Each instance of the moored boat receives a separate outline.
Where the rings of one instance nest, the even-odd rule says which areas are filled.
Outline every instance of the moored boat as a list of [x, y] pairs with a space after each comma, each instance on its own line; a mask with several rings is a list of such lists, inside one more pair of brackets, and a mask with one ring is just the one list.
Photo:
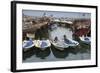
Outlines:
[[66, 38], [65, 34], [64, 36], [64, 39], [63, 40], [59, 40], [57, 39], [59, 38], [55, 37], [54, 41], [51, 41], [52, 45], [51, 48], [53, 53], [56, 58], [66, 58], [69, 53], [69, 52], [73, 52], [73, 50], [77, 50], [75, 48], [80, 44], [76, 41], [71, 39]]
[[48, 56], [49, 56], [51, 51], [50, 52], [50, 48], [51, 44], [49, 40], [36, 40], [35, 43], [36, 53], [36, 57], [41, 57], [39, 58], [44, 59]]
[[87, 37], [81, 36], [83, 37], [79, 37], [81, 41], [82, 41], [87, 44], [90, 44], [91, 42], [91, 37]]
[[68, 52], [67, 54], [66, 50], [69, 46], [66, 44], [62, 42], [55, 42], [51, 41], [52, 45], [51, 44], [51, 49], [53, 53], [53, 55], [57, 58], [66, 58], [67, 55], [68, 57]]
[[23, 47], [22, 45], [23, 51], [23, 60], [25, 60], [25, 59], [30, 57], [35, 54], [34, 41], [30, 40], [29, 41], [25, 40], [23, 42]]
[[59, 50], [64, 50], [64, 48], [68, 48], [69, 46], [69, 45], [64, 43], [63, 41], [59, 41], [57, 42], [51, 41], [52, 45], [54, 45], [56, 49], [57, 48]]
[[80, 44], [76, 41], [71, 39], [66, 39], [68, 40], [63, 40], [65, 44], [66, 44], [70, 47], [74, 47], [79, 45]]

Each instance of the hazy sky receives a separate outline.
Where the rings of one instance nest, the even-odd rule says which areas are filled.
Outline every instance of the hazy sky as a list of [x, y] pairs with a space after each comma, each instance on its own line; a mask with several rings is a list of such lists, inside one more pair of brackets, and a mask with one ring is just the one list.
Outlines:
[[52, 16], [60, 18], [58, 17], [64, 17], [77, 18], [91, 18], [91, 14], [89, 13], [85, 13], [79, 12], [81, 13], [77, 12], [63, 12], [59, 11], [61, 12], [55, 11], [47, 11], [33, 10], [24, 10], [21, 12], [25, 15], [32, 16], [43, 16], [44, 13], [46, 13], [46, 16], [54, 15]]

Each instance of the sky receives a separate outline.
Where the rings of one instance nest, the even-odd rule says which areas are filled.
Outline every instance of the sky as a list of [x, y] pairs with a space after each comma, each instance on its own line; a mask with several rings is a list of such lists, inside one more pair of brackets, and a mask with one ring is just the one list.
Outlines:
[[85, 13], [79, 12], [81, 13], [77, 12], [64, 12], [58, 11], [60, 12], [56, 11], [47, 11], [33, 10], [24, 10], [21, 12], [25, 15], [32, 16], [43, 16], [43, 15], [45, 12], [47, 17], [48, 16], [53, 15], [53, 17], [58, 17], [58, 18], [63, 17], [66, 18], [64, 17], [75, 18], [91, 18], [91, 13]]

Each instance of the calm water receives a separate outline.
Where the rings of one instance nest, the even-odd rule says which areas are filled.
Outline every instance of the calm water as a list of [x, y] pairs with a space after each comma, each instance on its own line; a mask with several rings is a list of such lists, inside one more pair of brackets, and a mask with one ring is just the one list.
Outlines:
[[28, 58], [22, 62], [39, 62], [52, 61], [66, 61], [69, 60], [67, 61], [72, 60], [83, 60], [90, 59], [90, 54], [88, 53], [77, 53], [76, 55], [71, 53], [65, 58], [60, 59], [62, 58], [55, 58], [55, 57], [51, 51], [51, 54], [49, 56], [44, 59], [42, 59], [38, 58], [34, 55], [29, 58]]

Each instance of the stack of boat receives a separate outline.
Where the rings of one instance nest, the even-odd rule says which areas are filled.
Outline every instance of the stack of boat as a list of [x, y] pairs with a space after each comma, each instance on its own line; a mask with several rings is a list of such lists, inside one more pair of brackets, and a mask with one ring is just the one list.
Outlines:
[[[80, 44], [76, 41], [69, 39], [68, 38], [69, 42], [64, 40], [56, 42], [48, 40], [33, 40], [25, 41], [27, 40], [23, 41], [23, 59], [25, 60], [27, 58], [31, 57], [32, 55], [36, 55], [36, 57], [43, 59], [44, 59], [48, 56], [49, 56], [52, 50], [54, 56], [57, 58], [67, 58], [65, 57], [69, 54], [66, 52], [66, 49], [69, 47], [73, 47], [78, 45]], [[51, 50], [50, 49], [51, 47]]]
[[31, 41], [33, 40], [25, 41], [27, 40], [23, 41], [23, 58], [24, 60], [29, 57], [30, 57], [35, 54], [37, 57], [43, 58], [47, 57], [50, 53], [50, 49], [51, 43], [50, 44], [49, 40], [37, 40]]

